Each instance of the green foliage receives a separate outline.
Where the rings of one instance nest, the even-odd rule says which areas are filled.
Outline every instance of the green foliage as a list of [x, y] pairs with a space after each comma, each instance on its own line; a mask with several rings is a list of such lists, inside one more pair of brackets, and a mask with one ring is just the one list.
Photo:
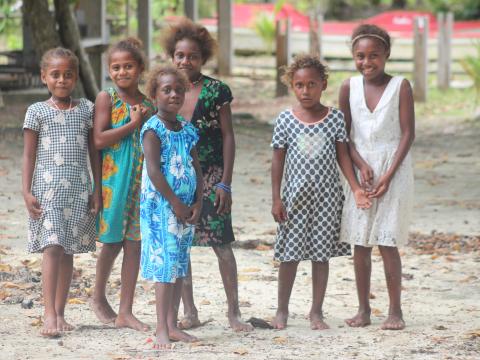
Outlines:
[[454, 13], [456, 19], [478, 19], [480, 16], [480, 0], [427, 0], [429, 10], [435, 13], [440, 12], [445, 12], [450, 11]]
[[21, 11], [15, 6], [18, 1], [12, 0], [0, 0], [0, 32], [1, 36], [0, 45], [0, 50], [17, 50], [22, 48], [22, 42]]
[[261, 12], [256, 15], [253, 24], [254, 29], [257, 34], [263, 41], [266, 47], [268, 52], [272, 52], [276, 34], [276, 29], [275, 16], [272, 14]]
[[476, 91], [476, 96], [475, 101], [477, 105], [480, 99], [480, 40], [475, 44], [477, 51], [477, 56], [468, 56], [460, 61], [463, 68], [468, 75], [474, 83], [474, 87]]

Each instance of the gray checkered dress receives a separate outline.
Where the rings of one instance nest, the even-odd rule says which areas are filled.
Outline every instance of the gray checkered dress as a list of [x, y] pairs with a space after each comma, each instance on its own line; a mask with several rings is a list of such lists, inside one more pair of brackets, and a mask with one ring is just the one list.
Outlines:
[[277, 118], [271, 144], [273, 148], [286, 148], [285, 181], [282, 195], [282, 199], [287, 211], [288, 220], [278, 226], [274, 253], [275, 259], [283, 262], [307, 260], [326, 262], [333, 256], [350, 255], [350, 245], [338, 242], [343, 201], [343, 194], [337, 167], [335, 142], [345, 142], [347, 137], [342, 113], [334, 108], [330, 108], [328, 115], [314, 124], [307, 124], [297, 119], [291, 110], [284, 110]]
[[66, 254], [83, 253], [95, 250], [95, 217], [89, 213], [89, 197], [92, 192], [92, 185], [88, 168], [88, 134], [93, 125], [92, 121], [94, 104], [87, 99], [80, 99], [79, 104], [70, 110], [59, 110], [51, 107], [45, 102], [37, 102], [29, 107], [26, 114], [23, 128], [32, 130], [38, 133], [38, 139], [36, 163], [32, 184], [32, 194], [36, 197], [42, 208], [42, 216], [36, 220], [29, 218], [28, 243], [27, 248], [29, 252], [41, 252], [48, 246], [59, 245], [63, 247]]

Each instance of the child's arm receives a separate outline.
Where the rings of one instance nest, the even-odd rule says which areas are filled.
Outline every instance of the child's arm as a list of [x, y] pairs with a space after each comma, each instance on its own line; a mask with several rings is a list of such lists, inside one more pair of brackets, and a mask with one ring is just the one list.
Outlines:
[[274, 148], [273, 152], [271, 173], [272, 189], [272, 210], [271, 212], [276, 222], [284, 222], [288, 220], [286, 209], [281, 199], [281, 185], [283, 174], [286, 152], [286, 148]]
[[155, 187], [170, 204], [172, 207], [174, 213], [181, 222], [184, 223], [191, 217], [191, 209], [181, 201], [175, 194], [167, 182], [160, 168], [161, 158], [161, 143], [159, 139], [152, 130], [149, 130], [144, 133], [143, 140], [144, 154], [148, 176]]
[[414, 103], [412, 89], [409, 83], [405, 78], [401, 84], [400, 93], [399, 116], [401, 132], [401, 138], [392, 163], [387, 172], [381, 176], [375, 187], [369, 195], [369, 197], [375, 198], [379, 198], [388, 190], [390, 182], [397, 170], [408, 153], [415, 137], [415, 124]]
[[[235, 141], [233, 129], [231, 108], [229, 104], [226, 104], [219, 109], [219, 117], [222, 134], [223, 144], [223, 173], [221, 182], [229, 187], [232, 181], [232, 177], [235, 155]], [[217, 186], [216, 191], [216, 197], [214, 202], [215, 206], [218, 206], [217, 210], [217, 214], [229, 213], [231, 211], [232, 201], [231, 193], [229, 193]]]
[[36, 160], [36, 153], [38, 141], [38, 133], [33, 130], [25, 128], [24, 131], [24, 149], [23, 158], [22, 181], [22, 190], [24, 199], [29, 215], [33, 219], [38, 219], [41, 215], [42, 211], [38, 200], [32, 195], [31, 190], [33, 176]]
[[201, 167], [198, 159], [198, 155], [196, 150], [194, 146], [191, 151], [191, 155], [193, 160], [193, 166], [195, 170], [196, 174], [196, 184], [195, 203], [190, 207], [192, 211], [191, 217], [187, 219], [187, 222], [193, 225], [197, 223], [200, 216], [202, 207], [203, 199], [203, 177]]
[[[350, 140], [348, 144], [351, 159], [355, 165], [360, 171], [361, 180], [361, 186], [365, 188], [372, 186], [373, 178], [373, 170], [365, 161], [356, 150], [354, 143]], [[350, 136], [351, 126], [351, 112], [349, 99], [350, 87], [350, 80], [348, 79], [343, 82], [340, 90], [339, 97], [339, 107], [344, 115], [344, 119], [348, 136]]]
[[357, 181], [353, 168], [352, 162], [351, 160], [347, 143], [338, 141], [336, 141], [336, 151], [337, 161], [340, 167], [342, 172], [347, 180], [352, 191], [354, 195], [356, 203], [358, 208], [367, 209], [371, 207], [371, 202], [368, 198], [364, 190], [360, 186]]
[[110, 96], [107, 92], [103, 91], [97, 95], [95, 103], [94, 128], [93, 132], [94, 138], [94, 144], [97, 149], [102, 149], [113, 145], [119, 142], [123, 138], [132, 132], [143, 124], [143, 118], [145, 111], [143, 107], [139, 105], [131, 106], [130, 109], [130, 115], [131, 121], [117, 128], [111, 128], [111, 111], [112, 109]]
[[98, 214], [102, 206], [102, 185], [101, 181], [102, 171], [102, 162], [100, 153], [97, 149], [94, 144], [93, 137], [93, 129], [90, 129], [88, 135], [89, 157], [94, 183], [94, 189], [91, 200], [90, 205], [91, 213], [95, 216]]

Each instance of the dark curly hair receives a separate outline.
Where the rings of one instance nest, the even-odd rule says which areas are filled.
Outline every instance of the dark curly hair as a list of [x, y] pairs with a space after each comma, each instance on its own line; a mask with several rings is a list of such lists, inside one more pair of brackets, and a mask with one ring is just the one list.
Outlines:
[[311, 68], [316, 69], [318, 73], [321, 80], [328, 80], [328, 71], [326, 66], [320, 61], [319, 57], [309, 54], [300, 54], [295, 57], [291, 65], [283, 67], [284, 73], [281, 78], [282, 82], [286, 85], [291, 87], [294, 75], [298, 70], [307, 68]]
[[391, 44], [391, 39], [387, 31], [380, 27], [376, 25], [372, 24], [361, 24], [353, 30], [351, 37], [351, 50], [353, 51], [355, 44], [359, 39], [368, 37], [374, 39], [382, 45], [385, 49], [388, 54], [390, 54]]
[[204, 26], [193, 22], [187, 18], [182, 18], [176, 23], [171, 25], [169, 30], [165, 31], [162, 40], [162, 44], [167, 54], [173, 59], [177, 42], [185, 39], [189, 39], [194, 41], [198, 44], [204, 64], [212, 57], [216, 48], [216, 42], [209, 32]]
[[40, 67], [42, 70], [46, 70], [50, 63], [53, 58], [63, 58], [69, 61], [71, 65], [74, 69], [77, 76], [79, 72], [79, 60], [75, 53], [69, 49], [61, 47], [57, 47], [48, 50], [44, 53], [41, 59], [40, 63]]
[[143, 51], [143, 44], [141, 40], [137, 38], [133, 37], [127, 37], [110, 46], [107, 51], [107, 60], [110, 64], [112, 54], [118, 51], [124, 51], [130, 53], [133, 58], [138, 64], [141, 67], [146, 68], [147, 63], [145, 55]]
[[160, 77], [167, 75], [171, 75], [175, 76], [184, 87], [186, 91], [189, 89], [189, 82], [187, 76], [180, 70], [173, 66], [169, 65], [159, 65], [149, 72], [147, 77], [146, 84], [146, 94], [150, 99], [154, 100], [157, 90], [160, 85]]

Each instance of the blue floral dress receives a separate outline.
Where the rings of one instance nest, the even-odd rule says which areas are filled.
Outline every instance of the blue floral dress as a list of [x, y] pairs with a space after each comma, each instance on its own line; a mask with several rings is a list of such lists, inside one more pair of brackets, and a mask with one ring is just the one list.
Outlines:
[[[164, 283], [175, 283], [176, 279], [187, 276], [191, 244], [194, 234], [194, 225], [180, 223], [174, 213], [170, 204], [155, 187], [148, 176], [146, 160], [143, 167], [140, 203], [141, 257], [141, 274], [145, 279]], [[197, 129], [178, 115], [178, 118], [182, 125], [182, 129], [177, 132], [167, 129], [162, 121], [155, 115], [144, 124], [140, 136], [143, 149], [143, 138], [146, 131], [153, 131], [161, 143], [161, 161], [160, 168], [168, 184], [181, 201], [189, 206], [195, 201], [196, 182], [196, 174], [193, 165], [193, 160], [190, 153], [198, 140]]]

